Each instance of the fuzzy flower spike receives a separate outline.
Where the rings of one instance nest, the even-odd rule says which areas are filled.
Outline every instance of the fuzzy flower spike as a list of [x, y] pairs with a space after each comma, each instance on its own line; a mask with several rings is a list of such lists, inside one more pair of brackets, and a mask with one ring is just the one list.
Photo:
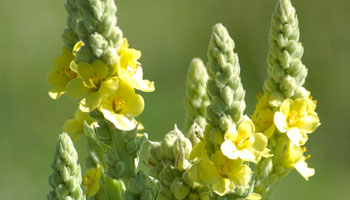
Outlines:
[[315, 110], [317, 101], [313, 99], [309, 92], [303, 86], [307, 73], [307, 69], [301, 60], [304, 50], [299, 38], [300, 34], [298, 25], [298, 21], [295, 9], [292, 5], [290, 0], [278, 0], [275, 11], [272, 17], [271, 28], [269, 36], [268, 73], [268, 77], [264, 85], [264, 94], [260, 98], [255, 111], [252, 117], [254, 123], [258, 130], [262, 132], [269, 138], [268, 145], [271, 149], [272, 158], [265, 159], [257, 166], [255, 191], [260, 194], [265, 198], [268, 198], [269, 191], [273, 185], [277, 183], [280, 179], [288, 174], [292, 169], [296, 169], [306, 180], [315, 173], [314, 169], [308, 167], [306, 160], [309, 156], [302, 155], [307, 150], [304, 146], [308, 139], [308, 134], [313, 133], [320, 124], [318, 115]]
[[[191, 169], [192, 178], [198, 182], [204, 184], [209, 185], [214, 192], [213, 197], [216, 195], [223, 196], [229, 193], [234, 193], [238, 187], [248, 187], [252, 171], [245, 161], [257, 162], [261, 158], [262, 154], [268, 152], [266, 149], [267, 140], [266, 136], [260, 133], [255, 133], [254, 125], [249, 118], [243, 116], [245, 105], [244, 99], [245, 93], [239, 76], [240, 68], [237, 55], [234, 51], [234, 43], [223, 25], [218, 24], [213, 27], [213, 32], [209, 46], [208, 55], [209, 61], [207, 66], [209, 75], [208, 86], [208, 95], [210, 104], [207, 108], [207, 113], [206, 118], [208, 123], [205, 129], [204, 138], [196, 145], [191, 153], [191, 157], [195, 163]], [[241, 196], [246, 197], [249, 193], [245, 193]]]

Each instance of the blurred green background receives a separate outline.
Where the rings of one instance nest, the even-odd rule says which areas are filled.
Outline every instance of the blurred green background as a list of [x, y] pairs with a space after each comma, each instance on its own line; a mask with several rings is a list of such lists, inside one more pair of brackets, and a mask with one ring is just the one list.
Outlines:
[[[49, 190], [48, 178], [57, 136], [64, 121], [72, 115], [77, 106], [77, 102], [65, 96], [58, 101], [51, 100], [47, 94], [50, 87], [46, 80], [46, 74], [50, 71], [53, 58], [58, 55], [62, 45], [60, 37], [65, 26], [66, 14], [63, 6], [65, 0], [27, 0], [5, 1], [1, 0], [0, 5], [0, 140], [0, 199], [45, 199]], [[255, 106], [255, 95], [262, 87], [266, 74], [267, 40], [271, 16], [277, 0], [117, 0], [119, 24], [132, 47], [139, 49], [143, 54], [141, 61], [143, 65], [145, 77], [156, 82], [156, 89], [155, 93], [143, 94], [146, 104], [143, 123], [152, 140], [159, 139], [176, 124], [182, 128], [184, 123], [184, 111], [183, 102], [185, 91], [185, 80], [187, 67], [193, 57], [200, 57], [205, 60], [212, 25], [221, 22], [225, 25], [236, 42], [236, 50], [240, 57], [242, 81], [246, 90], [247, 114], [251, 114]], [[307, 183], [295, 172], [280, 182], [275, 191], [274, 198], [287, 200], [298, 199], [348, 199], [348, 191], [350, 184], [350, 125], [349, 121], [350, 51], [350, 1], [346, 0], [329, 1], [325, 0], [294, 0], [300, 23], [301, 37], [305, 50], [303, 61], [309, 70], [306, 86], [318, 101], [318, 112], [323, 125], [311, 136], [307, 145], [312, 158], [308, 160], [310, 166], [316, 168], [316, 175]], [[84, 141], [77, 144], [80, 150]]]

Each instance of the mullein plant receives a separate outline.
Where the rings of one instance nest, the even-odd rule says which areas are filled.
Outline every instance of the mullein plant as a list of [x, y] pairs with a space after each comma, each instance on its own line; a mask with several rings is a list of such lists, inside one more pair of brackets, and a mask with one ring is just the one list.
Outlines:
[[[295, 168], [306, 180], [315, 174], [314, 169], [308, 167], [306, 161], [310, 156], [305, 154], [308, 137], [320, 124], [316, 110], [316, 102], [303, 86], [308, 71], [301, 61], [303, 48], [299, 40], [298, 20], [290, 0], [278, 0], [273, 16], [269, 38], [268, 76], [265, 82], [263, 95], [258, 95], [258, 102], [254, 113], [250, 118], [245, 112], [245, 92], [240, 77], [240, 66], [238, 56], [234, 51], [235, 45], [226, 28], [221, 24], [216, 24], [213, 28], [208, 50], [208, 60], [205, 64], [200, 58], [193, 59], [189, 67], [187, 79], [185, 127], [182, 131], [176, 126], [158, 142], [149, 140], [147, 134], [143, 132], [143, 125], [135, 119], [144, 110], [144, 99], [134, 91], [150, 92], [154, 91], [154, 83], [143, 79], [143, 73], [140, 61], [141, 51], [130, 48], [127, 40], [117, 25], [115, 0], [66, 0], [67, 26], [62, 36], [64, 45], [60, 55], [54, 60], [52, 70], [48, 75], [48, 81], [54, 88], [49, 92], [50, 98], [57, 99], [64, 94], [79, 100], [79, 106], [73, 117], [64, 122], [57, 144], [49, 182], [52, 189], [46, 196], [50, 199], [143, 200], [226, 200], [245, 199], [249, 200], [270, 199], [273, 186]], [[87, 140], [86, 172], [82, 173], [74, 143], [81, 138]], [[141, 159], [140, 154], [144, 143], [149, 143], [149, 155], [147, 159]], [[143, 161], [148, 169], [143, 171], [138, 164]]]

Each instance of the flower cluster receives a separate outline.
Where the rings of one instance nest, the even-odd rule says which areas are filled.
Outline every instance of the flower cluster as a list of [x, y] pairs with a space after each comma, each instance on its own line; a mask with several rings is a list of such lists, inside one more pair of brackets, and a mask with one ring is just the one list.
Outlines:
[[271, 138], [270, 145], [275, 147], [276, 138], [280, 138], [282, 137], [286, 138], [286, 148], [284, 152], [278, 152], [281, 156], [280, 161], [283, 166], [287, 168], [295, 168], [306, 180], [309, 177], [314, 175], [314, 169], [308, 168], [305, 160], [311, 156], [302, 156], [306, 149], [304, 146], [308, 139], [308, 134], [313, 133], [320, 124], [318, 116], [315, 110], [317, 101], [312, 99], [309, 92], [306, 92], [305, 97], [301, 98], [291, 99], [289, 98], [285, 99], [276, 105], [276, 99], [274, 95], [270, 95], [267, 91], [259, 100], [255, 111], [252, 118], [257, 127], [269, 138]]
[[209, 61], [207, 67], [209, 76], [207, 92], [211, 104], [207, 107], [207, 113], [206, 118], [207, 124], [205, 128], [204, 134], [199, 143], [194, 146], [190, 158], [193, 163], [189, 173], [191, 179], [200, 184], [208, 185], [215, 194], [221, 196], [234, 193], [240, 196], [240, 198], [248, 198], [251, 194], [250, 186], [252, 174], [252, 170], [248, 163], [258, 163], [262, 157], [270, 157], [269, 150], [267, 147], [267, 137], [262, 133], [256, 132], [254, 124], [248, 116], [243, 116], [243, 112], [245, 108], [244, 97], [244, 90], [240, 81], [239, 73], [240, 69], [237, 54], [234, 53], [234, 43], [224, 26], [218, 24], [213, 27], [212, 36], [208, 51]]
[[54, 99], [59, 98], [62, 94], [66, 93], [73, 98], [80, 100], [80, 104], [79, 109], [83, 112], [87, 113], [97, 109], [110, 121], [119, 129], [124, 130], [132, 130], [137, 124], [135, 117], [141, 114], [144, 108], [144, 101], [141, 95], [135, 94], [135, 89], [146, 92], [150, 92], [154, 91], [154, 83], [143, 79], [143, 75], [142, 68], [138, 60], [141, 56], [141, 52], [137, 50], [129, 48], [128, 41], [124, 38], [121, 46], [118, 52], [118, 59], [116, 63], [109, 65], [102, 60], [98, 59], [91, 63], [83, 62], [76, 63], [75, 58], [76, 54], [84, 45], [81, 41], [77, 42], [71, 52], [68, 47], [64, 47], [60, 56], [54, 60], [53, 69], [49, 74], [48, 79], [49, 83], [54, 87], [49, 94]]
[[268, 57], [268, 76], [264, 86], [264, 95], [260, 97], [254, 113], [252, 117], [253, 122], [258, 131], [262, 132], [268, 139], [268, 146], [271, 150], [272, 158], [264, 159], [257, 167], [255, 191], [264, 196], [268, 193], [269, 189], [281, 178], [287, 175], [292, 169], [296, 169], [306, 180], [315, 174], [315, 170], [309, 167], [305, 161], [311, 156], [304, 156], [306, 149], [304, 146], [308, 139], [308, 135], [315, 131], [320, 124], [319, 118], [315, 110], [317, 102], [303, 86], [307, 73], [307, 69], [301, 60], [303, 53], [303, 47], [299, 39], [300, 34], [298, 25], [298, 21], [295, 9], [292, 5], [290, 0], [279, 0], [272, 18], [271, 28], [269, 38], [269, 43], [270, 47]]

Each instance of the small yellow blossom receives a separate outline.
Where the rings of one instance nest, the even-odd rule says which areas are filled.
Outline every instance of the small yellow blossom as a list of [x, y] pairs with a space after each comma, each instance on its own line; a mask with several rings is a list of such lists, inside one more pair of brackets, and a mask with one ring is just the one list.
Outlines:
[[53, 86], [53, 88], [49, 93], [50, 97], [53, 99], [58, 99], [61, 95], [65, 93], [67, 83], [71, 80], [75, 78], [76, 78], [77, 74], [70, 69], [70, 65], [74, 58], [72, 51], [68, 48], [63, 46], [62, 50], [61, 55], [56, 58], [53, 63], [53, 67], [51, 72], [48, 74], [47, 79], [49, 83]]
[[123, 130], [131, 130], [135, 128], [138, 122], [133, 118], [141, 114], [144, 108], [144, 101], [141, 95], [136, 94], [133, 88], [122, 80], [120, 80], [119, 86], [116, 92], [111, 96], [103, 98], [101, 103], [98, 108], [102, 113], [106, 119], [113, 123], [118, 129]]
[[104, 62], [100, 60], [96, 60], [91, 64], [84, 62], [80, 62], [77, 66], [78, 77], [70, 81], [67, 86], [67, 94], [74, 98], [81, 99], [80, 105], [80, 109], [84, 112], [90, 112], [100, 105], [103, 96], [109, 96], [117, 90], [118, 86], [119, 79], [116, 77], [108, 77], [108, 66]]
[[190, 176], [194, 181], [209, 185], [216, 194], [222, 196], [234, 190], [236, 186], [242, 186], [247, 185], [250, 179], [251, 175], [251, 170], [248, 165], [244, 164], [241, 159], [232, 160], [223, 155], [220, 150], [216, 151], [209, 159], [206, 149], [206, 145], [203, 140], [196, 145], [191, 154], [191, 158], [195, 158], [195, 163], [192, 167], [190, 171]]
[[240, 124], [237, 129], [229, 129], [225, 134], [225, 141], [221, 145], [221, 151], [227, 158], [231, 159], [235, 159], [239, 158], [244, 161], [248, 161], [256, 163], [260, 160], [262, 156], [265, 157], [269, 156], [269, 150], [266, 148], [268, 141], [267, 137], [261, 133], [255, 133], [254, 123], [248, 117], [244, 117], [244, 120]]
[[254, 122], [256, 129], [257, 132], [261, 132], [263, 133], [269, 138], [272, 136], [275, 130], [275, 127], [273, 123], [273, 118], [274, 114], [271, 108], [268, 103], [270, 96], [269, 92], [265, 92], [263, 96], [259, 98], [259, 100], [254, 113], [252, 116], [252, 121]]
[[85, 192], [88, 197], [90, 196], [94, 196], [99, 190], [100, 188], [100, 184], [101, 172], [101, 168], [98, 164], [96, 167], [97, 168], [92, 168], [88, 170], [83, 178], [83, 185], [84, 185], [86, 189]]
[[133, 49], [129, 48], [129, 45], [126, 38], [123, 38], [123, 43], [119, 50], [118, 54], [120, 55], [120, 59], [117, 65], [118, 76], [132, 87], [138, 90], [140, 90], [146, 92], [153, 92], [154, 90], [154, 82], [152, 82], [148, 80], [143, 80], [143, 71], [141, 65], [137, 60], [141, 57], [141, 52], [135, 49]]
[[282, 157], [281, 158], [281, 162], [285, 167], [290, 168], [295, 168], [306, 180], [315, 174], [315, 170], [313, 168], [309, 168], [307, 163], [304, 161], [311, 156], [310, 155], [306, 157], [302, 154], [306, 151], [306, 147], [303, 148], [299, 146], [292, 144], [294, 143], [289, 142], [285, 151]]
[[274, 117], [274, 123], [277, 129], [282, 133], [286, 133], [289, 138], [291, 142], [298, 146], [304, 145], [308, 138], [307, 134], [312, 133], [320, 124], [318, 116], [315, 111], [316, 107], [316, 101], [314, 101], [308, 97], [306, 98], [299, 98], [294, 100], [290, 99], [285, 99], [280, 107], [279, 111], [275, 112]]
[[75, 141], [80, 138], [79, 137], [83, 135], [83, 133], [84, 129], [83, 124], [85, 120], [88, 124], [92, 124], [94, 121], [88, 114], [83, 112], [78, 109], [75, 113], [74, 117], [65, 121], [63, 127], [63, 131], [68, 133], [74, 142]]

